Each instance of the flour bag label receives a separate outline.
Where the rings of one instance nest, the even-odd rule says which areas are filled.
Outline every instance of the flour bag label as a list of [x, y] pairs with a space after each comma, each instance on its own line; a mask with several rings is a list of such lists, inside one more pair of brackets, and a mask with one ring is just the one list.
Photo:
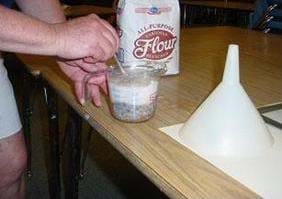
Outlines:
[[120, 40], [120, 47], [118, 53], [118, 60], [122, 63], [154, 62], [165, 62], [167, 66], [167, 70], [166, 75], [179, 74], [179, 41], [180, 19], [180, 12], [178, 0], [119, 0], [117, 8], [117, 27]]

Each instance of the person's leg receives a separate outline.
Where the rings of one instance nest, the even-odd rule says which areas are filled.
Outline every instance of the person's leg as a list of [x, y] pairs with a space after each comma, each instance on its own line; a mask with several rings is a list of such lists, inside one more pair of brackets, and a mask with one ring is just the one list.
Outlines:
[[26, 164], [26, 154], [24, 138], [21, 131], [6, 138], [0, 139], [0, 195], [0, 199], [20, 199], [24, 198], [24, 184], [23, 173], [25, 172]]
[[12, 86], [8, 78], [6, 69], [3, 64], [3, 60], [0, 56], [0, 199], [19, 199], [24, 198], [24, 185], [22, 177], [25, 170], [26, 164], [26, 153], [24, 140], [23, 135], [21, 131], [22, 127], [19, 116], [15, 99]]

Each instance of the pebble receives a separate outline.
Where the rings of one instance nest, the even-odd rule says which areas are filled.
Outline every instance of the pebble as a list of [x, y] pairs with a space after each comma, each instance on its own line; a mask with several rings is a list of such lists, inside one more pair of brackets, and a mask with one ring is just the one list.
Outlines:
[[156, 103], [154, 101], [153, 103], [140, 105], [135, 105], [124, 103], [113, 103], [112, 106], [112, 111], [114, 116], [118, 119], [123, 121], [132, 122], [140, 122], [145, 121], [149, 119], [154, 115]]

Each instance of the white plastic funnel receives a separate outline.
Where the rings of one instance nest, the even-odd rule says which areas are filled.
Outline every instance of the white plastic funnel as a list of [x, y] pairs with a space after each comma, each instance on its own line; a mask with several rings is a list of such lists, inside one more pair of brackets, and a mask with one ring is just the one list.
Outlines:
[[222, 82], [217, 87], [197, 109], [183, 126], [179, 133], [180, 139], [193, 150], [197, 153], [204, 156], [208, 155], [211, 156], [255, 156], [259, 154], [263, 151], [272, 146], [273, 142], [273, 137], [269, 132], [262, 118], [256, 108], [251, 101], [240, 83], [239, 76], [239, 58], [238, 45], [232, 45], [229, 46]]

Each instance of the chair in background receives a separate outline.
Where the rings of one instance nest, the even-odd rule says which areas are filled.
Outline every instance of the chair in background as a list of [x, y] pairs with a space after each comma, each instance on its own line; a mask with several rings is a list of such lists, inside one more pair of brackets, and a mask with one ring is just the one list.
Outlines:
[[263, 31], [265, 33], [271, 32], [276, 33], [282, 33], [282, 0], [257, 0], [255, 6], [255, 10], [254, 12], [250, 14], [249, 26], [250, 28]]

